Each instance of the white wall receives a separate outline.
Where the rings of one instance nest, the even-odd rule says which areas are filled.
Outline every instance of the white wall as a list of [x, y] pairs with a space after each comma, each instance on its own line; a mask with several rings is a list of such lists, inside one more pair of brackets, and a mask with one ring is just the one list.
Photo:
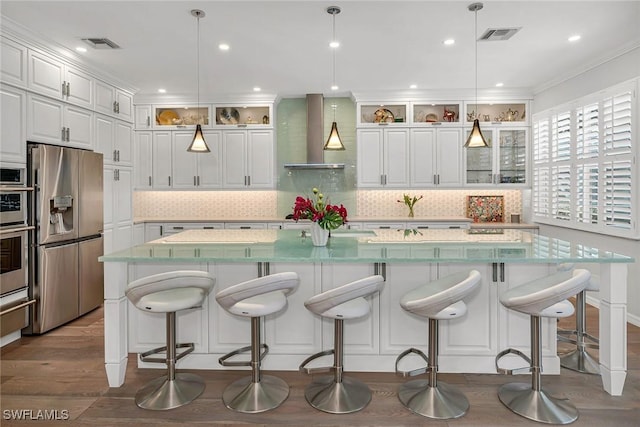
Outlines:
[[[630, 80], [640, 76], [640, 47], [632, 50], [607, 62], [597, 66], [559, 84], [536, 94], [532, 103], [532, 113], [536, 113]], [[628, 309], [628, 321], [640, 327], [640, 278], [640, 241], [606, 236], [599, 234], [545, 225], [540, 225], [540, 233], [597, 247], [603, 249], [620, 253], [634, 257], [636, 262], [629, 265], [627, 285]], [[635, 144], [640, 144], [640, 130], [637, 126], [634, 137]]]

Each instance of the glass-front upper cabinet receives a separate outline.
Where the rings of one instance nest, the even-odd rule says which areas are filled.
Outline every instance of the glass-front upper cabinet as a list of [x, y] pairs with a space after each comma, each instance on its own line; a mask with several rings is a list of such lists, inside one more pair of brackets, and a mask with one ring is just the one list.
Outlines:
[[231, 105], [215, 105], [215, 126], [228, 127], [273, 127], [273, 116], [272, 105], [263, 104], [259, 105], [254, 105], [235, 104]]
[[357, 103], [357, 124], [367, 126], [394, 125], [406, 125], [409, 110], [408, 103], [361, 103]]
[[448, 103], [412, 103], [412, 121], [413, 125], [429, 126], [452, 125], [459, 126], [463, 121], [461, 117], [462, 110], [460, 102], [452, 102]]
[[153, 107], [155, 122], [154, 127], [159, 127], [163, 128], [170, 127], [176, 127], [180, 128], [190, 126], [194, 126], [198, 124], [208, 127], [211, 123], [210, 116], [210, 107], [207, 105], [158, 105]]
[[[527, 185], [527, 164], [528, 130], [524, 128], [496, 129], [481, 126], [482, 132], [490, 147], [466, 148], [466, 185], [485, 185], [489, 184], [498, 185]], [[471, 129], [467, 128], [465, 138], [467, 137]]]
[[528, 124], [528, 119], [527, 102], [499, 103], [474, 103], [472, 102], [465, 105], [465, 113], [464, 122], [470, 124], [477, 118], [481, 125], [484, 123], [495, 125], [511, 125], [522, 126]]

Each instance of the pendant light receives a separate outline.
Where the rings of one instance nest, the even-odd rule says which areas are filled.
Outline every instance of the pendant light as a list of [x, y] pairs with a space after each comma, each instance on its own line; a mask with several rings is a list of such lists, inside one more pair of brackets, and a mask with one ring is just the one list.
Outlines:
[[[341, 12], [340, 8], [336, 6], [327, 7], [327, 13], [331, 14], [333, 19], [333, 28], [332, 39], [329, 46], [333, 49], [332, 54], [332, 83], [331, 90], [337, 90], [338, 88], [335, 77], [336, 73], [336, 54], [335, 52], [339, 44], [336, 39], [335, 34], [335, 15]], [[331, 150], [333, 151], [346, 150], [340, 138], [335, 117], [336, 110], [336, 106], [333, 104], [333, 120], [330, 134], [324, 146], [324, 150]]]
[[476, 109], [476, 117], [474, 118], [472, 130], [464, 146], [466, 148], [472, 148], [489, 147], [489, 145], [482, 134], [479, 123], [479, 119], [477, 117], [478, 101], [477, 64], [477, 12], [483, 8], [483, 3], [478, 3], [469, 4], [468, 10], [474, 12], [475, 16], [474, 36], [475, 40], [475, 87]]
[[197, 106], [198, 122], [193, 139], [187, 150], [189, 152], [211, 152], [205, 141], [200, 123], [200, 106], [199, 102], [200, 84], [199, 78], [200, 66], [200, 18], [205, 17], [205, 12], [198, 9], [192, 9], [191, 13], [197, 20], [197, 93]]

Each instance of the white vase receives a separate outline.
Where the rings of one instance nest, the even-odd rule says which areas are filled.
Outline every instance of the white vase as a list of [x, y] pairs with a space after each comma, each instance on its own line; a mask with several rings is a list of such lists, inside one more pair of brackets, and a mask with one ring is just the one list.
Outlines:
[[326, 246], [328, 240], [329, 234], [329, 230], [322, 229], [316, 222], [312, 222], [311, 227], [311, 234], [312, 242], [314, 246]]

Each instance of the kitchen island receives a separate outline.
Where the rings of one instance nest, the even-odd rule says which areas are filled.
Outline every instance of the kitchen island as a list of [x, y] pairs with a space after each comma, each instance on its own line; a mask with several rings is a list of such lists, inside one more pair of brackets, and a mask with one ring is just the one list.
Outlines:
[[[503, 308], [499, 302], [499, 293], [533, 279], [552, 273], [559, 263], [573, 263], [600, 275], [600, 359], [604, 390], [613, 395], [621, 395], [626, 375], [626, 264], [635, 261], [630, 257], [519, 230], [504, 230], [500, 233], [477, 234], [466, 230], [400, 230], [334, 231], [327, 247], [315, 247], [301, 230], [191, 230], [100, 257], [105, 264], [105, 365], [110, 386], [117, 387], [124, 383], [128, 352], [140, 353], [164, 344], [164, 316], [144, 313], [130, 306], [124, 294], [127, 283], [138, 278], [165, 271], [184, 269], [197, 269], [211, 272], [216, 278], [216, 287], [203, 307], [178, 313], [178, 342], [195, 342], [195, 351], [180, 361], [179, 368], [224, 369], [217, 362], [219, 357], [249, 342], [247, 320], [229, 315], [217, 305], [213, 294], [236, 283], [270, 273], [294, 271], [300, 275], [300, 287], [288, 298], [288, 308], [265, 319], [263, 337], [271, 350], [263, 362], [264, 369], [295, 370], [307, 356], [332, 346], [332, 325], [306, 310], [302, 302], [317, 293], [372, 274], [382, 274], [386, 281], [384, 291], [371, 299], [372, 311], [368, 318], [350, 321], [345, 338], [345, 368], [352, 371], [394, 371], [395, 357], [409, 346], [426, 350], [427, 330], [425, 322], [399, 308], [399, 299], [403, 294], [425, 282], [462, 269], [476, 269], [482, 274], [482, 286], [466, 301], [469, 309], [467, 316], [441, 324], [439, 370], [445, 372], [495, 373], [494, 355], [509, 346], [529, 353], [529, 317]], [[543, 331], [543, 362], [545, 374], [559, 373], [559, 360], [556, 354], [555, 321], [547, 318]], [[505, 365], [522, 366], [518, 359], [510, 359]], [[161, 367], [140, 362], [141, 367]]]

